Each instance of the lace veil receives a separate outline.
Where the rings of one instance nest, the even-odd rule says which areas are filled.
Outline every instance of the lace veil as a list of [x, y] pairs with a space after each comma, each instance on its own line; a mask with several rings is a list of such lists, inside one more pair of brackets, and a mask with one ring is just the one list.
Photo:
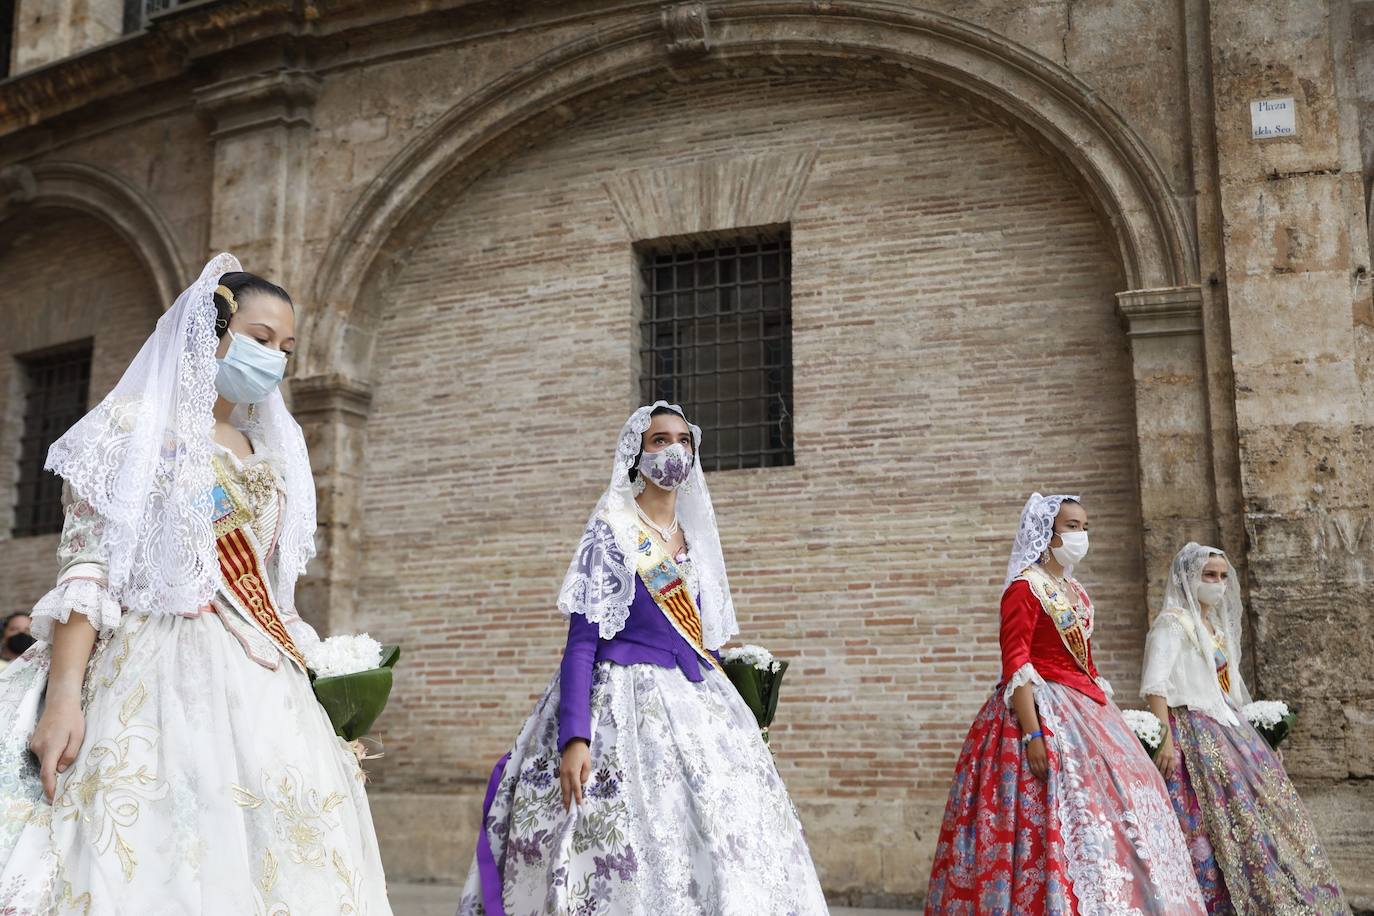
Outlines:
[[[197, 280], [176, 299], [111, 392], [50, 447], [46, 467], [65, 479], [79, 498], [84, 498], [103, 521], [110, 596], [129, 610], [150, 613], [182, 613], [208, 602], [220, 581], [211, 521], [212, 464], [217, 340], [213, 291], [223, 274], [242, 269], [234, 256], [223, 252], [206, 264]], [[294, 583], [314, 553], [315, 489], [301, 430], [289, 413], [279, 390], [259, 405], [250, 423], [245, 407], [236, 408], [232, 420], [248, 435], [257, 451], [274, 456], [287, 495], [277, 556], [275, 588], [282, 613], [294, 613]]]
[[[634, 562], [636, 547], [631, 532], [637, 521], [630, 475], [655, 408], [668, 407], [681, 414], [681, 408], [661, 400], [637, 409], [624, 424], [617, 440], [610, 482], [589, 519], [559, 592], [558, 606], [565, 615], [580, 613], [598, 625], [601, 638], [610, 639], [624, 627], [635, 592], [637, 572]], [[690, 479], [678, 495], [677, 512], [700, 582], [699, 608], [701, 613], [705, 647], [716, 650], [739, 631], [722, 554], [714, 510], [699, 459], [702, 437], [701, 428], [689, 423], [697, 457]]]
[[[1006, 589], [1021, 572], [1038, 561], [1046, 552], [1053, 537], [1053, 524], [1064, 501], [1082, 502], [1077, 495], [1054, 495], [1046, 497], [1037, 492], [1031, 494], [1023, 508], [1010, 556], [1003, 588]], [[1066, 567], [1065, 576], [1072, 576], [1072, 567]]]
[[1190, 622], [1198, 640], [1197, 648], [1202, 652], [1209, 666], [1213, 664], [1214, 643], [1203, 621], [1201, 604], [1196, 595], [1202, 569], [1212, 556], [1226, 559], [1228, 574], [1225, 592], [1219, 606], [1213, 609], [1212, 623], [1222, 634], [1226, 648], [1232, 695], [1242, 707], [1252, 699], [1240, 674], [1241, 651], [1241, 620], [1243, 609], [1240, 594], [1240, 582], [1233, 565], [1223, 551], [1191, 541], [1181, 549], [1172, 562], [1162, 610], [1178, 608]]

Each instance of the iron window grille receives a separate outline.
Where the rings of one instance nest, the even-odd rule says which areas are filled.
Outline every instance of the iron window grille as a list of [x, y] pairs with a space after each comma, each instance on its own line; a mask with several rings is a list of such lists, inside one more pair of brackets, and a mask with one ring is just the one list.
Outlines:
[[189, 0], [124, 0], [123, 32], [126, 34], [142, 31], [156, 15], [191, 1]]
[[49, 446], [86, 413], [93, 345], [87, 341], [19, 358], [25, 384], [24, 422], [19, 451], [19, 473], [13, 537], [23, 537], [57, 533], [62, 531], [64, 516], [61, 500], [62, 480], [44, 469]]
[[787, 229], [773, 227], [643, 243], [638, 246], [642, 296], [640, 367], [641, 395], [648, 401], [660, 399], [679, 404], [708, 436], [703, 458], [705, 471], [793, 465], [793, 444], [791, 316], [791, 239]]
[[17, 0], [0, 0], [0, 80], [7, 78], [10, 74], [15, 29]]

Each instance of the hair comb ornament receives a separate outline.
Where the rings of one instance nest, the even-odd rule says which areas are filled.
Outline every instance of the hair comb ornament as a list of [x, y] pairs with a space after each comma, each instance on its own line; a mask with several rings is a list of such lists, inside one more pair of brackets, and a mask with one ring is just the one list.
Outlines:
[[238, 306], [233, 293], [227, 286], [220, 285], [216, 287], [214, 292], [219, 295], [227, 302], [231, 316], [236, 314]]

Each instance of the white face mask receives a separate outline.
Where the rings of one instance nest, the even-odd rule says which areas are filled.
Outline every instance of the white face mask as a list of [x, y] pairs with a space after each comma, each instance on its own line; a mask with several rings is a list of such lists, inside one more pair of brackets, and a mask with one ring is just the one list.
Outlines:
[[1221, 602], [1226, 590], [1226, 582], [1200, 582], [1194, 590], [1197, 598], [1201, 604], [1211, 607], [1216, 607]]
[[284, 352], [267, 347], [255, 340], [230, 331], [231, 342], [225, 356], [217, 360], [216, 389], [225, 399], [236, 404], [256, 404], [266, 399], [278, 386], [284, 378], [287, 358]]
[[1082, 530], [1058, 533], [1062, 542], [1062, 546], [1050, 548], [1055, 560], [1065, 567], [1076, 566], [1088, 554], [1089, 542], [1088, 532]]

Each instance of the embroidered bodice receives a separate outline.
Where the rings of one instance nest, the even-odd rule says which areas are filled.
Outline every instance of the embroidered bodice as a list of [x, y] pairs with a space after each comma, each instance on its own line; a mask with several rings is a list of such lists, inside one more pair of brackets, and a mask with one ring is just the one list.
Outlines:
[[[54, 622], [65, 623], [73, 612], [84, 615], [104, 638], [112, 634], [125, 612], [107, 590], [107, 550], [104, 538], [105, 521], [65, 483], [63, 493], [65, 520], [57, 552], [59, 570], [55, 587], [36, 603], [32, 612], [34, 638], [50, 641]], [[251, 529], [265, 560], [270, 563], [281, 531], [285, 493], [282, 479], [271, 456], [258, 452], [241, 461], [229, 450], [216, 444], [212, 454], [218, 472], [226, 475], [241, 495], [251, 516]], [[288, 629], [309, 628], [293, 613], [282, 619]], [[177, 614], [190, 615], [199, 611], [195, 608], [178, 609]]]
[[1248, 702], [1249, 695], [1239, 675], [1230, 664], [1233, 647], [1227, 645], [1221, 632], [1214, 633], [1179, 608], [1167, 608], [1157, 615], [1146, 638], [1140, 697], [1162, 696], [1170, 707], [1183, 707], [1206, 714], [1225, 725], [1235, 726], [1240, 723], [1235, 710]]
[[271, 558], [280, 530], [285, 489], [280, 476], [270, 456], [256, 452], [242, 460], [230, 450], [216, 443], [216, 460], [245, 497], [252, 516], [251, 526], [266, 558]]
[[[1091, 603], [1077, 587], [1069, 587], [1059, 619], [1052, 617], [1024, 577], [1013, 580], [1004, 593], [1001, 605], [1000, 643], [1002, 651], [1002, 683], [1009, 702], [1011, 692], [1019, 685], [1044, 680], [1054, 681], [1078, 690], [1099, 703], [1105, 704], [1107, 699], [1106, 684], [1099, 676], [1092, 658], [1090, 640], [1093, 629], [1094, 613]], [[1085, 665], [1067, 648], [1059, 626], [1077, 623], [1082, 633]]]

